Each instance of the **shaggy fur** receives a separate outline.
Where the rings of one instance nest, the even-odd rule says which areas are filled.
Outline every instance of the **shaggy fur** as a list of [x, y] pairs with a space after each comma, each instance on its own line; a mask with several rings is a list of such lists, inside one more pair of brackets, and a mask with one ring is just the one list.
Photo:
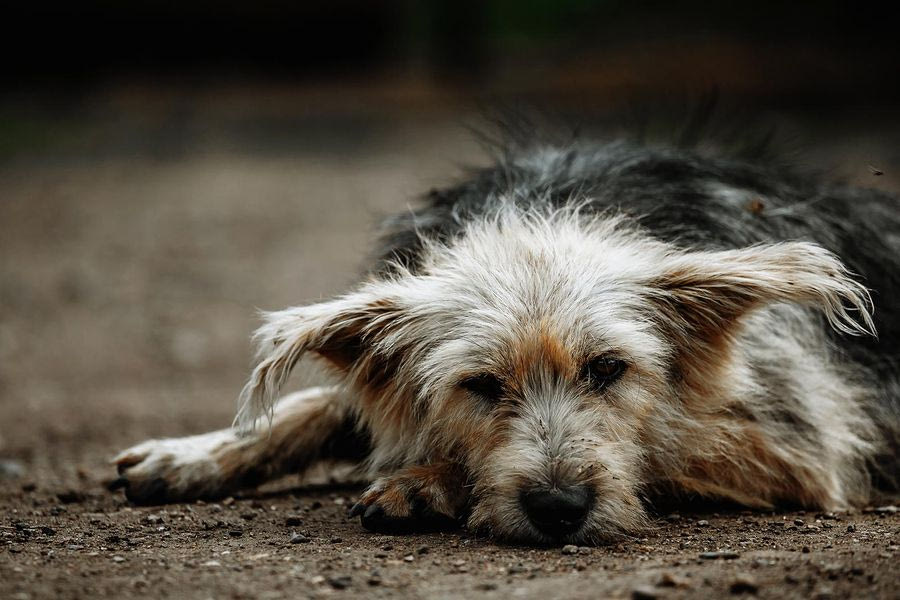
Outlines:
[[[220, 496], [328, 458], [354, 459], [374, 481], [353, 511], [369, 529], [403, 531], [461, 521], [503, 539], [558, 543], [604, 542], [638, 530], [647, 522], [646, 499], [659, 495], [700, 495], [762, 508], [784, 503], [833, 510], [868, 502], [873, 467], [889, 477], [896, 436], [900, 313], [896, 304], [900, 223], [895, 198], [880, 192], [826, 184], [772, 167], [672, 148], [581, 142], [564, 146], [518, 147], [456, 187], [430, 193], [419, 209], [389, 220], [373, 269], [355, 289], [331, 301], [269, 313], [256, 335], [260, 359], [241, 396], [236, 429], [182, 439], [147, 441], [116, 458], [129, 499], [154, 503]], [[337, 373], [341, 384], [278, 398], [291, 369], [306, 355], [317, 356]]]

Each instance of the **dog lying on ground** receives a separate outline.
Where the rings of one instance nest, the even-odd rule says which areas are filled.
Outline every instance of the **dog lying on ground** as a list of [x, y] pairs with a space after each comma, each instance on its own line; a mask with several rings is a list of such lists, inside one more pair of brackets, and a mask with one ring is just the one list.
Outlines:
[[[873, 471], [895, 450], [898, 393], [900, 222], [897, 199], [885, 193], [819, 182], [775, 167], [682, 149], [614, 143], [576, 142], [565, 145], [517, 146], [458, 186], [430, 193], [419, 208], [388, 221], [381, 248], [366, 280], [334, 300], [268, 313], [256, 336], [260, 359], [241, 396], [237, 428], [178, 439], [151, 440], [124, 451], [115, 460], [129, 500], [149, 504], [220, 497], [327, 459], [355, 460], [374, 481], [350, 512], [372, 531], [408, 531], [459, 520], [499, 538], [540, 543], [597, 543], [636, 531], [647, 522], [647, 498], [698, 495], [758, 507], [786, 504], [831, 510], [864, 504], [873, 490]], [[313, 354], [338, 374], [341, 384], [278, 396], [299, 358]]]

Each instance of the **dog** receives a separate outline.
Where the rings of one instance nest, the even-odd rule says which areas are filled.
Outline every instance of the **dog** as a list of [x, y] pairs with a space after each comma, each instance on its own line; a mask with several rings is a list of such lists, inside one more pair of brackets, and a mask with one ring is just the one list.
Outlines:
[[[354, 289], [330, 301], [268, 313], [255, 335], [259, 360], [242, 393], [235, 428], [190, 437], [146, 441], [114, 458], [128, 499], [151, 504], [221, 497], [326, 460], [352, 460], [372, 482], [349, 513], [371, 531], [406, 532], [459, 523], [500, 539], [530, 543], [606, 543], [646, 528], [655, 498], [712, 498], [758, 509], [787, 505], [832, 511], [865, 504], [889, 472], [896, 451], [900, 337], [900, 213], [897, 198], [885, 192], [830, 183], [762, 161], [664, 145], [578, 140], [561, 144], [512, 144], [461, 184], [429, 193], [417, 208], [388, 220], [369, 272]], [[336, 374], [338, 383], [279, 396], [292, 367], [310, 355]]]

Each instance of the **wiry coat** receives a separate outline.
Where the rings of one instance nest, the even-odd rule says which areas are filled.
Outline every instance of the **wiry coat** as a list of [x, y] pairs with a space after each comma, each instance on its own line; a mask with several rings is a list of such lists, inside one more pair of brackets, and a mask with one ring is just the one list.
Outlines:
[[[600, 541], [639, 528], [646, 518], [643, 500], [659, 493], [698, 494], [760, 507], [783, 503], [836, 509], [868, 501], [872, 464], [894, 452], [900, 312], [895, 304], [900, 226], [894, 198], [884, 193], [821, 183], [775, 168], [675, 149], [581, 142], [561, 147], [540, 145], [514, 150], [458, 186], [429, 194], [420, 208], [390, 220], [371, 274], [353, 291], [333, 301], [268, 314], [257, 335], [261, 359], [243, 393], [239, 420], [246, 426], [268, 411], [276, 450], [257, 433], [209, 442], [204, 476], [194, 463], [182, 467], [154, 441], [123, 453], [118, 459], [132, 498], [159, 501], [219, 494], [308, 464], [326, 447], [342, 453], [349, 430], [366, 437], [365, 467], [375, 480], [356, 510], [369, 528], [402, 528], [424, 517], [461, 518], [500, 537], [541, 541]], [[342, 386], [277, 402], [279, 390], [297, 361], [308, 352], [323, 358], [342, 379]], [[567, 494], [576, 489], [584, 512], [551, 526], [534, 510], [533, 494]]]

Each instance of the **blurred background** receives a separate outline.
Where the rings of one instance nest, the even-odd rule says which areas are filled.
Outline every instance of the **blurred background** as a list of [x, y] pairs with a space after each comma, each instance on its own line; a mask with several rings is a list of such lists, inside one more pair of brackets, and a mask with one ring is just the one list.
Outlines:
[[889, 190], [900, 190], [900, 42], [886, 6], [834, 1], [642, 2], [563, 0], [512, 1], [258, 0], [254, 1], [7, 2], [0, 27], [0, 413], [0, 476], [62, 485], [109, 475], [104, 461], [121, 448], [150, 436], [181, 435], [227, 425], [250, 362], [249, 334], [257, 323], [254, 311], [318, 300], [348, 287], [360, 272], [378, 216], [409, 206], [424, 191], [454, 181], [461, 167], [482, 164], [488, 159], [469, 129], [494, 107], [532, 107], [613, 133], [624, 126], [623, 109], [634, 104], [679, 105], [712, 90], [776, 128], [799, 152], [797, 161], [840, 179]]

